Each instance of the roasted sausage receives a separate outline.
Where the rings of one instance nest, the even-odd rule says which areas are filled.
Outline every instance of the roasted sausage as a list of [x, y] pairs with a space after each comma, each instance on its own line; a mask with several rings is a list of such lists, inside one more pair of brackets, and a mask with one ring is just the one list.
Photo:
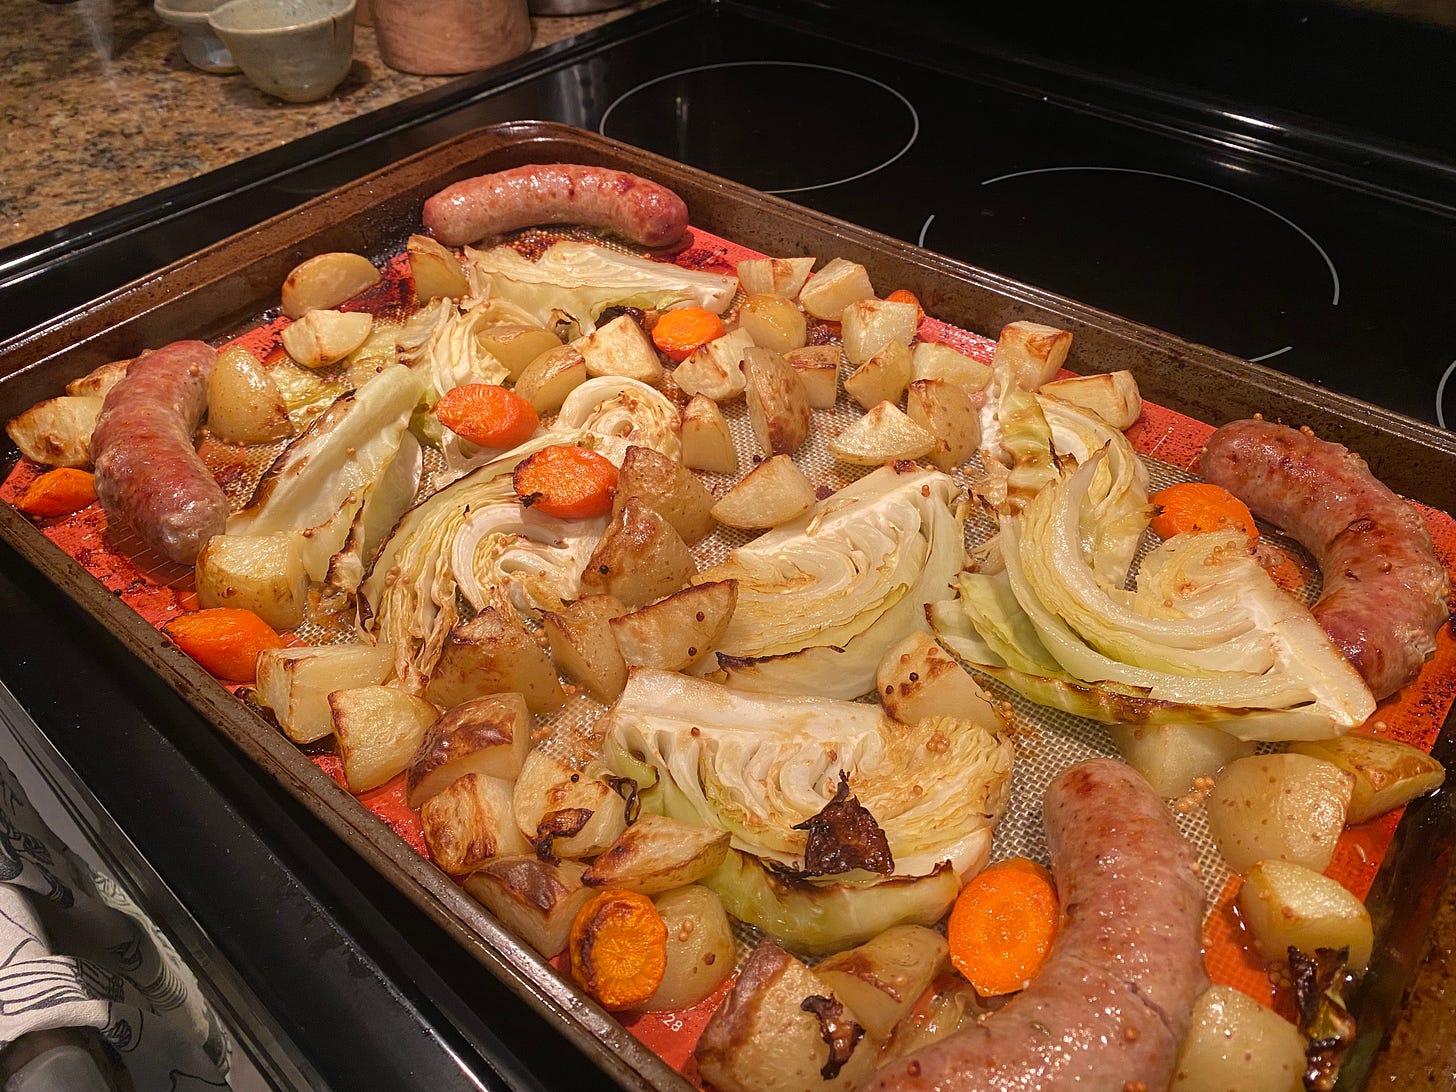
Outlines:
[[1175, 827], [1165, 804], [1133, 769], [1115, 760], [1097, 758], [1060, 774], [1046, 792], [1042, 810], [1062, 908], [1062, 925], [1049, 957], [1029, 987], [983, 1021], [885, 1066], [865, 1088], [881, 1092], [984, 1092], [1155, 1089], [1167, 1087], [1195, 1000], [1207, 984], [1200, 947], [1204, 898], [1190, 848]]
[[604, 168], [567, 164], [546, 164], [525, 166], [463, 180], [431, 196], [424, 204], [422, 223], [441, 243], [458, 246], [525, 227], [553, 224], [576, 224], [597, 227], [648, 247], [665, 247], [679, 241], [687, 227], [688, 215], [685, 203], [670, 189], [629, 173]]
[[208, 377], [217, 353], [201, 341], [180, 341], [141, 356], [131, 364], [124, 379], [108, 393], [92, 437], [96, 490], [109, 519], [130, 523], [149, 545], [175, 562], [191, 564], [207, 538], [223, 532], [229, 506], [224, 493], [194, 450], [193, 435], [206, 410]]
[[1288, 532], [1311, 552], [1322, 573], [1323, 590], [1312, 612], [1333, 641], [1366, 680], [1376, 698], [1386, 697], [1412, 679], [1435, 650], [1435, 633], [1448, 617], [1448, 573], [1435, 555], [1433, 544], [1419, 511], [1374, 478], [1364, 460], [1339, 444], [1321, 441], [1308, 431], [1256, 419], [1233, 422], [1213, 433], [1199, 463], [1203, 476], [1243, 500], [1255, 514]]

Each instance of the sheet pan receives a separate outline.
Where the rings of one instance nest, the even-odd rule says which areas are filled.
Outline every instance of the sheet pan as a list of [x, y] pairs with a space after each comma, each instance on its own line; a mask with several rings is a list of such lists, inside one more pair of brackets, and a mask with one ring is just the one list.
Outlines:
[[[836, 255], [864, 263], [875, 282], [911, 288], [932, 315], [966, 329], [989, 333], [1016, 319], [1036, 319], [1073, 330], [1078, 371], [1133, 370], [1147, 400], [1215, 425], [1255, 413], [1303, 425], [1361, 452], [1378, 475], [1399, 492], [1442, 510], [1456, 509], [1456, 443], [1439, 430], [996, 275], [824, 216], [589, 133], [549, 123], [519, 122], [476, 131], [434, 147], [188, 258], [0, 346], [0, 415], [10, 417], [99, 364], [182, 337], [222, 338], [276, 307], [278, 286], [298, 261], [325, 250], [355, 250], [375, 257], [398, 251], [418, 223], [423, 198], [453, 180], [534, 161], [574, 161], [618, 167], [656, 178], [682, 194], [698, 227], [767, 253]], [[592, 1002], [578, 993], [271, 727], [255, 716], [7, 505], [0, 505], [0, 535], [125, 642], [132, 651], [521, 997], [550, 1018], [624, 1088], [684, 1088], [686, 1083]], [[1449, 870], [1450, 809], [1443, 794], [1411, 808], [1369, 900], [1383, 931], [1380, 959], [1355, 1001], [1363, 1040], [1344, 1083], [1361, 1082], [1399, 1005]], [[1449, 758], [1454, 728], [1448, 720], [1436, 753]], [[9, 466], [15, 452], [0, 452], [0, 467]]]

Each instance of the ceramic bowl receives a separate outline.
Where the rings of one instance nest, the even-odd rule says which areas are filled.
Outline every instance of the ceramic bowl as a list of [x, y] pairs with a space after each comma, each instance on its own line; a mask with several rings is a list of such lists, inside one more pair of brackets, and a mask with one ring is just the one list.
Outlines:
[[266, 93], [291, 102], [312, 102], [326, 97], [343, 81], [352, 63], [356, 0], [229, 0], [211, 12], [208, 20], [250, 82]]
[[204, 71], [221, 74], [237, 72], [238, 68], [226, 46], [207, 23], [210, 12], [228, 0], [154, 0], [153, 9], [163, 22], [178, 29], [184, 58], [194, 66]]

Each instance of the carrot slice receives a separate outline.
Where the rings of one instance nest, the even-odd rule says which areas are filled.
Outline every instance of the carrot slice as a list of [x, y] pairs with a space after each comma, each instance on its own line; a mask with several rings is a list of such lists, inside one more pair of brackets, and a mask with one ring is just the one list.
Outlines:
[[264, 649], [282, 647], [284, 642], [276, 631], [252, 611], [239, 608], [209, 608], [180, 615], [162, 626], [162, 632], [215, 677], [236, 682], [252, 682], [256, 677], [256, 659]]
[[1180, 532], [1204, 532], [1233, 528], [1243, 531], [1251, 543], [1258, 541], [1259, 534], [1250, 510], [1244, 503], [1220, 486], [1201, 482], [1188, 482], [1170, 486], [1153, 495], [1150, 500], [1159, 509], [1151, 521], [1152, 530], [1165, 540]]
[[667, 957], [667, 928], [661, 916], [649, 897], [628, 890], [608, 889], [592, 897], [580, 908], [571, 926], [569, 944], [571, 971], [576, 980], [608, 1010], [624, 1010], [647, 1000], [658, 988], [665, 972]]
[[609, 460], [595, 452], [575, 446], [553, 445], [536, 452], [518, 465], [513, 474], [514, 489], [523, 506], [536, 507], [545, 514], [559, 518], [591, 518], [605, 513], [611, 508], [618, 480], [618, 470]]
[[87, 506], [97, 499], [93, 475], [89, 472], [75, 468], [58, 468], [43, 473], [26, 486], [16, 498], [14, 506], [23, 513], [35, 519], [53, 518], [69, 514]]
[[896, 289], [885, 297], [887, 301], [913, 304], [916, 308], [916, 323], [917, 327], [924, 318], [925, 312], [917, 296], [913, 293], [906, 289]]
[[1057, 927], [1058, 900], [1054, 882], [1048, 871], [1030, 860], [1018, 859], [987, 868], [969, 881], [961, 890], [946, 926], [952, 963], [983, 997], [998, 996], [1023, 989], [1038, 972], [1050, 949]]
[[488, 384], [466, 384], [447, 391], [436, 404], [435, 413], [441, 423], [471, 443], [487, 448], [514, 448], [534, 435], [539, 423], [538, 413], [529, 401], [505, 387]]
[[726, 332], [719, 316], [699, 306], [686, 306], [669, 310], [660, 315], [652, 331], [652, 338], [657, 348], [675, 362], [682, 362], [700, 346], [721, 336]]

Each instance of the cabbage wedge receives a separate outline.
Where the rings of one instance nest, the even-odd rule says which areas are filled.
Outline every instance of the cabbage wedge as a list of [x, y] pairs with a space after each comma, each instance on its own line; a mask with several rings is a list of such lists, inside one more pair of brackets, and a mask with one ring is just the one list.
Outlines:
[[[884, 651], [917, 629], [926, 630], [925, 604], [947, 597], [965, 561], [963, 520], [957, 512], [958, 490], [951, 478], [937, 471], [904, 464], [882, 467], [818, 503], [804, 515], [734, 550], [723, 562], [700, 573], [696, 581], [738, 580], [738, 604], [718, 648], [715, 676], [734, 688], [780, 694], [812, 694], [838, 698], [856, 698], [874, 688], [875, 670]], [[703, 674], [714, 670], [712, 660], [705, 662]]]
[[663, 310], [680, 303], [693, 303], [720, 315], [729, 307], [739, 285], [736, 277], [684, 269], [670, 263], [655, 261], [590, 243], [565, 240], [554, 242], [533, 258], [506, 244], [483, 251], [465, 248], [467, 274], [473, 298], [506, 300], [529, 313], [532, 322], [565, 333], [568, 339], [595, 331], [598, 316], [610, 305]]
[[1340, 655], [1308, 610], [1277, 587], [1252, 554], [1240, 532], [1177, 535], [1159, 546], [1143, 561], [1133, 593], [1105, 587], [1087, 556], [1085, 530], [1092, 489], [1106, 456], [1100, 451], [1082, 466], [1048, 484], [1019, 514], [1003, 512], [998, 522], [1003, 573], [962, 575], [958, 600], [935, 606], [931, 619], [941, 641], [966, 662], [994, 676], [1032, 700], [1105, 722], [1157, 723], [1211, 723], [1245, 740], [1328, 739], [1363, 723], [1374, 710], [1374, 700], [1357, 671]]
[[1013, 759], [1011, 742], [971, 722], [940, 716], [911, 727], [893, 720], [876, 705], [822, 698], [741, 693], [701, 679], [650, 669], [634, 669], [623, 693], [602, 721], [604, 759], [615, 773], [636, 780], [644, 807], [682, 821], [729, 831], [735, 849], [794, 869], [802, 866], [807, 834], [794, 827], [819, 814], [835, 796], [841, 770], [849, 776], [849, 787], [887, 835], [896, 877], [927, 876], [948, 860], [957, 876], [965, 877], [985, 865], [993, 829], [1004, 809]]

